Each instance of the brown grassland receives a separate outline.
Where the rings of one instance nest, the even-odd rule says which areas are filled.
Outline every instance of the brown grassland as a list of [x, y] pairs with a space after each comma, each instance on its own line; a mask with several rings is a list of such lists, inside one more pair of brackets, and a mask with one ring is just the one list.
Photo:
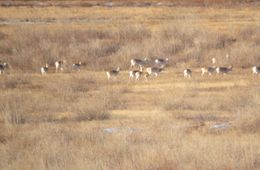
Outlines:
[[[260, 5], [245, 5], [236, 6], [176, 6], [172, 7], [166, 6], [133, 7], [129, 6], [113, 7], [81, 7], [77, 6], [65, 7], [56, 6], [38, 7], [0, 7], [0, 62], [8, 62], [10, 66], [6, 74], [0, 75], [0, 169], [134, 169], [160, 170], [169, 169], [251, 169], [260, 169], [260, 75], [252, 75], [251, 66], [260, 64]], [[128, 76], [131, 58], [145, 58], [152, 60], [157, 57], [169, 58], [168, 65], [157, 78], [152, 77], [147, 80], [131, 81]], [[212, 57], [216, 58], [218, 66], [234, 65], [233, 71], [227, 75], [200, 76], [200, 66], [210, 66]], [[54, 73], [54, 63], [57, 58], [65, 59], [67, 64], [64, 73]], [[122, 70], [116, 80], [107, 81], [105, 71], [120, 66]], [[70, 63], [83, 61], [82, 71], [77, 73], [70, 71]], [[183, 79], [184, 68], [192, 68], [193, 75], [192, 79]], [[50, 66], [49, 73], [44, 76], [40, 75], [40, 68], [48, 62]]]

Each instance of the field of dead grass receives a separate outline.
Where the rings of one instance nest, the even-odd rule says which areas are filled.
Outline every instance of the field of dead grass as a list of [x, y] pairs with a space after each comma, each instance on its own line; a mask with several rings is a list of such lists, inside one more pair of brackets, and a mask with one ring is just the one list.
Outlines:
[[216, 75], [201, 77], [199, 73], [194, 73], [192, 80], [184, 79], [179, 69], [170, 69], [166, 72], [163, 72], [158, 78], [147, 81], [134, 82], [129, 80], [127, 72], [122, 72], [116, 81], [107, 82], [105, 72], [91, 71], [84, 71], [78, 74], [52, 74], [45, 76], [34, 74], [24, 74], [5, 75], [0, 77], [1, 102], [0, 109], [1, 116], [0, 123], [1, 129], [0, 137], [1, 169], [195, 169], [258, 169], [260, 165], [259, 138], [259, 115], [260, 97], [259, 89], [260, 77], [248, 75], [249, 70], [234, 71], [231, 75], [221, 76]]
[[[0, 169], [148, 169], [260, 169], [260, 119], [259, 115], [260, 105], [260, 76], [253, 76], [250, 69], [253, 64], [259, 64], [260, 38], [259, 34], [260, 14], [258, 5], [244, 8], [162, 7], [136, 8], [132, 7], [108, 8], [99, 7], [91, 8], [61, 8], [57, 7], [35, 8], [0, 8], [0, 61], [7, 61], [11, 67], [8, 73], [0, 76]], [[156, 78], [135, 82], [128, 79], [129, 60], [136, 57], [141, 58], [169, 57], [170, 61], [165, 70]], [[210, 66], [211, 57], [216, 57], [218, 65], [234, 65], [234, 71], [229, 75], [200, 76], [199, 67]], [[53, 65], [57, 55], [69, 64], [80, 60], [85, 63], [80, 74], [67, 71], [55, 75]], [[107, 81], [105, 71], [119, 65], [123, 69], [117, 80]], [[47, 61], [50, 65], [50, 74], [41, 77], [39, 70]], [[193, 70], [193, 78], [183, 79], [183, 70], [186, 66]], [[225, 57], [228, 52], [230, 59]]]
[[[52, 65], [57, 56], [68, 61], [68, 63], [80, 61], [87, 63], [86, 67], [91, 70], [103, 70], [120, 65], [123, 69], [128, 69], [130, 59], [147, 57], [152, 59], [156, 57], [168, 57], [170, 60], [170, 65], [176, 67], [196, 67], [209, 65], [212, 57], [216, 58], [219, 65], [231, 65], [242, 67], [251, 67], [254, 63], [259, 63], [259, 48], [260, 40], [259, 31], [260, 19], [259, 6], [251, 6], [247, 7], [210, 8], [196, 7], [151, 7], [147, 8], [127, 7], [123, 7], [107, 8], [103, 7], [89, 8], [63, 8], [57, 7], [35, 8], [18, 8], [12, 7], [8, 8], [0, 7], [1, 24], [0, 31], [0, 52], [1, 56], [0, 60], [10, 62], [15, 71], [36, 72], [43, 65], [47, 62]], [[227, 53], [231, 57], [227, 60], [225, 57]]]

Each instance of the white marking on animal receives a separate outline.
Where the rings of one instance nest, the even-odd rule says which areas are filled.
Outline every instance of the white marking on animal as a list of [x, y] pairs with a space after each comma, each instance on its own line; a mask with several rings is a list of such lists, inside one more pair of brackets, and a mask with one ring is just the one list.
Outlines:
[[136, 80], [139, 80], [140, 76], [141, 76], [142, 72], [138, 70], [134, 70], [129, 72], [129, 77]]
[[183, 73], [184, 73], [184, 77], [187, 78], [191, 78], [192, 77], [192, 73], [191, 69], [185, 69]]
[[228, 67], [218, 67], [217, 66], [216, 71], [219, 75], [220, 73], [223, 74], [227, 74], [232, 71], [232, 68], [234, 67], [230, 66]]
[[216, 63], [216, 59], [214, 58], [212, 58], [212, 64], [214, 65]]
[[207, 73], [208, 75], [212, 75], [216, 70], [216, 68], [212, 67], [206, 67], [208, 68], [204, 67], [202, 68], [201, 69], [202, 74], [201, 72], [201, 74], [202, 76]]
[[156, 58], [158, 59], [155, 59], [155, 63], [159, 65], [164, 65], [164, 66], [168, 63], [169, 59], [168, 58], [164, 59], [160, 58]]
[[55, 61], [54, 66], [55, 64], [55, 69], [56, 73], [59, 71], [63, 72], [62, 71], [64, 70], [64, 66], [65, 62], [64, 60], [57, 60], [59, 61]]
[[41, 74], [44, 75], [46, 75], [48, 71], [48, 64], [46, 63], [47, 64], [43, 67], [41, 67], [41, 68], [40, 71], [41, 69]]
[[118, 75], [120, 71], [120, 67], [117, 67], [117, 69], [114, 69], [106, 72], [108, 80], [110, 80], [112, 78], [116, 78]]
[[139, 80], [142, 75], [144, 75], [144, 76], [147, 81], [148, 73], [146, 72], [141, 71], [143, 70], [134, 70], [129, 72], [129, 77], [132, 79]]
[[253, 74], [260, 74], [260, 67], [254, 66], [253, 65], [252, 70]]
[[4, 62], [3, 64], [0, 64], [0, 75], [5, 73], [5, 71], [8, 67], [8, 64]]
[[82, 64], [83, 63], [80, 62], [72, 64], [72, 69], [78, 72], [82, 71], [81, 70], [81, 66]]
[[148, 60], [146, 57], [144, 60], [140, 59], [131, 59], [130, 61], [131, 65], [130, 66], [131, 68], [135, 67], [139, 67], [141, 69], [147, 64]]
[[159, 74], [163, 69], [163, 67], [159, 68], [161, 67], [148, 67], [147, 69], [146, 67], [146, 72], [150, 75], [154, 75], [156, 78]]

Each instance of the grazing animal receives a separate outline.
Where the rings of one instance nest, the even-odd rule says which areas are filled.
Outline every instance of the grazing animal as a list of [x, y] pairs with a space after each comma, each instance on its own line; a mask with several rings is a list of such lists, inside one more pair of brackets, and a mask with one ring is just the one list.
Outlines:
[[156, 78], [159, 74], [163, 69], [162, 67], [158, 68], [160, 67], [149, 67], [145, 69], [147, 70], [145, 71], [149, 74], [147, 75], [154, 75]]
[[260, 67], [254, 66], [253, 65], [252, 70], [253, 74], [260, 74]]
[[64, 67], [63, 67], [65, 63], [65, 61], [63, 60], [57, 60], [59, 61], [55, 61], [54, 66], [55, 64], [55, 68], [56, 74], [59, 70], [60, 71], [62, 72], [64, 69]]
[[6, 63], [2, 63], [4, 64], [0, 64], [0, 75], [5, 73], [5, 71], [8, 67], [8, 64]]
[[132, 59], [130, 60], [131, 66], [130, 64], [131, 68], [135, 67], [139, 67], [140, 69], [145, 68], [143, 67], [147, 64], [148, 60], [146, 57], [144, 60], [140, 59]]
[[216, 71], [219, 75], [220, 73], [225, 75], [226, 74], [227, 74], [232, 71], [232, 68], [234, 67], [230, 66], [228, 67], [218, 67], [217, 66]]
[[139, 80], [142, 75], [144, 75], [144, 76], [147, 81], [148, 73], [146, 72], [141, 71], [143, 70], [139, 71], [141, 70], [134, 70], [129, 72], [129, 77], [132, 79]]
[[120, 71], [120, 67], [117, 67], [117, 69], [114, 69], [106, 72], [108, 80], [110, 80], [112, 77], [115, 78], [117, 77]]
[[155, 64], [161, 65], [165, 66], [168, 62], [169, 59], [168, 58], [164, 59], [158, 58], [156, 59], [155, 60]]
[[201, 74], [202, 76], [207, 73], [207, 74], [212, 75], [216, 70], [216, 68], [212, 67], [206, 67], [208, 68], [204, 67], [202, 68], [201, 69], [202, 74], [201, 72]]
[[212, 64], [214, 65], [216, 63], [216, 59], [214, 58], [212, 58]]
[[192, 77], [192, 73], [191, 69], [185, 69], [183, 73], [184, 73], [184, 77], [187, 78], [191, 78]]
[[82, 64], [83, 63], [80, 62], [72, 64], [72, 69], [78, 72], [82, 71], [81, 70], [81, 66]]
[[133, 79], [134, 77], [135, 80], [139, 80], [139, 79], [141, 76], [142, 72], [138, 70], [134, 70], [129, 72], [129, 77]]
[[43, 68], [42, 66], [40, 70], [42, 75], [46, 75], [48, 71], [48, 64], [46, 64]]

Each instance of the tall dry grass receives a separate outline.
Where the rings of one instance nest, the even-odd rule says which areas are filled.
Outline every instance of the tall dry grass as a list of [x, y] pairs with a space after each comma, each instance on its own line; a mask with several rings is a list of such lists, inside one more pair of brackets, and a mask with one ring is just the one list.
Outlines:
[[[68, 66], [72, 63], [79, 61], [86, 63], [85, 68], [93, 70], [104, 70], [113, 67], [120, 66], [124, 69], [129, 69], [129, 62], [131, 58], [142, 58], [147, 57], [151, 59], [158, 57], [164, 58], [168, 57], [170, 60], [170, 66], [174, 66], [185, 62], [188, 67], [195, 67], [209, 65], [211, 64], [211, 58], [215, 57], [217, 60], [217, 65], [233, 65], [236, 67], [249, 67], [259, 62], [259, 44], [260, 38], [258, 32], [258, 26], [243, 28], [239, 31], [235, 32], [225, 33], [202, 30], [198, 27], [189, 27], [189, 23], [164, 26], [160, 30], [154, 31], [140, 25], [125, 27], [120, 27], [109, 30], [69, 30], [57, 31], [53, 30], [49, 31], [41, 29], [31, 30], [20, 28], [17, 31], [15, 36], [2, 38], [6, 42], [1, 49], [2, 56], [1, 61], [8, 61], [14, 70], [38, 72], [40, 67], [47, 63], [53, 66], [56, 59], [67, 59]], [[230, 58], [226, 58], [226, 54], [229, 54]]]
[[[0, 56], [1, 62], [6, 61], [11, 64], [10, 74], [0, 75], [0, 169], [148, 169], [259, 169], [260, 165], [259, 102], [259, 77], [250, 75], [248, 70], [241, 71], [240, 67], [248, 67], [259, 62], [259, 26], [255, 25], [235, 30], [231, 29], [224, 32], [216, 30], [207, 30], [202, 26], [194, 24], [200, 16], [184, 13], [183, 22], [170, 22], [155, 28], [142, 24], [123, 25], [119, 23], [109, 27], [92, 29], [88, 28], [66, 27], [62, 29], [56, 29], [51, 26], [27, 27], [17, 27], [15, 34], [0, 34]], [[129, 82], [127, 72], [130, 58], [151, 58], [166, 57], [170, 59], [169, 66], [156, 78], [152, 78], [147, 81]], [[217, 65], [228, 65], [233, 64], [235, 68], [231, 75], [222, 76], [218, 75], [200, 77], [195, 67], [193, 79], [188, 80], [183, 79], [182, 67], [189, 67], [210, 66], [212, 57], [217, 58]], [[52, 67], [58, 55], [60, 59], [66, 59], [68, 64], [67, 71], [63, 74], [50, 74], [42, 76], [38, 74], [39, 68], [47, 62], [51, 65], [50, 72], [54, 71]], [[117, 80], [107, 81], [104, 70], [118, 66], [123, 69]], [[69, 73], [69, 64], [80, 60], [84, 63], [81, 73]], [[194, 22], [190, 22], [184, 18], [193, 18]], [[227, 52], [231, 57], [226, 58]]]
[[86, 78], [80, 78], [72, 75], [68, 75], [61, 79], [62, 75], [52, 78], [47, 76], [44, 80], [40, 77], [33, 79], [33, 76], [21, 75], [14, 75], [10, 76], [1, 77], [0, 87], [2, 91], [0, 97], [0, 120], [6, 125], [16, 125], [34, 122], [36, 123], [45, 122], [83, 121], [100, 120], [105, 120], [110, 118], [110, 110], [124, 108], [124, 102], [121, 98], [121, 93], [124, 93], [125, 89], [120, 87], [120, 88], [115, 87], [97, 88], [97, 80], [90, 77]]
[[[191, 80], [185, 80], [182, 76], [171, 70], [170, 72], [161, 74], [157, 79], [140, 82], [130, 83], [125, 79], [126, 73], [122, 73], [118, 80], [107, 82], [104, 72], [86, 71], [79, 74], [55, 74], [44, 76], [34, 74], [16, 74], [0, 76], [0, 128], [0, 150], [1, 156], [0, 169], [210, 169], [259, 169], [259, 157], [259, 109], [258, 77], [249, 76], [245, 74], [233, 73], [235, 75], [204, 77], [198, 76]], [[219, 124], [227, 124], [228, 128], [213, 128]], [[122, 114], [114, 114], [117, 110]], [[184, 84], [178, 87], [178, 83]]]

